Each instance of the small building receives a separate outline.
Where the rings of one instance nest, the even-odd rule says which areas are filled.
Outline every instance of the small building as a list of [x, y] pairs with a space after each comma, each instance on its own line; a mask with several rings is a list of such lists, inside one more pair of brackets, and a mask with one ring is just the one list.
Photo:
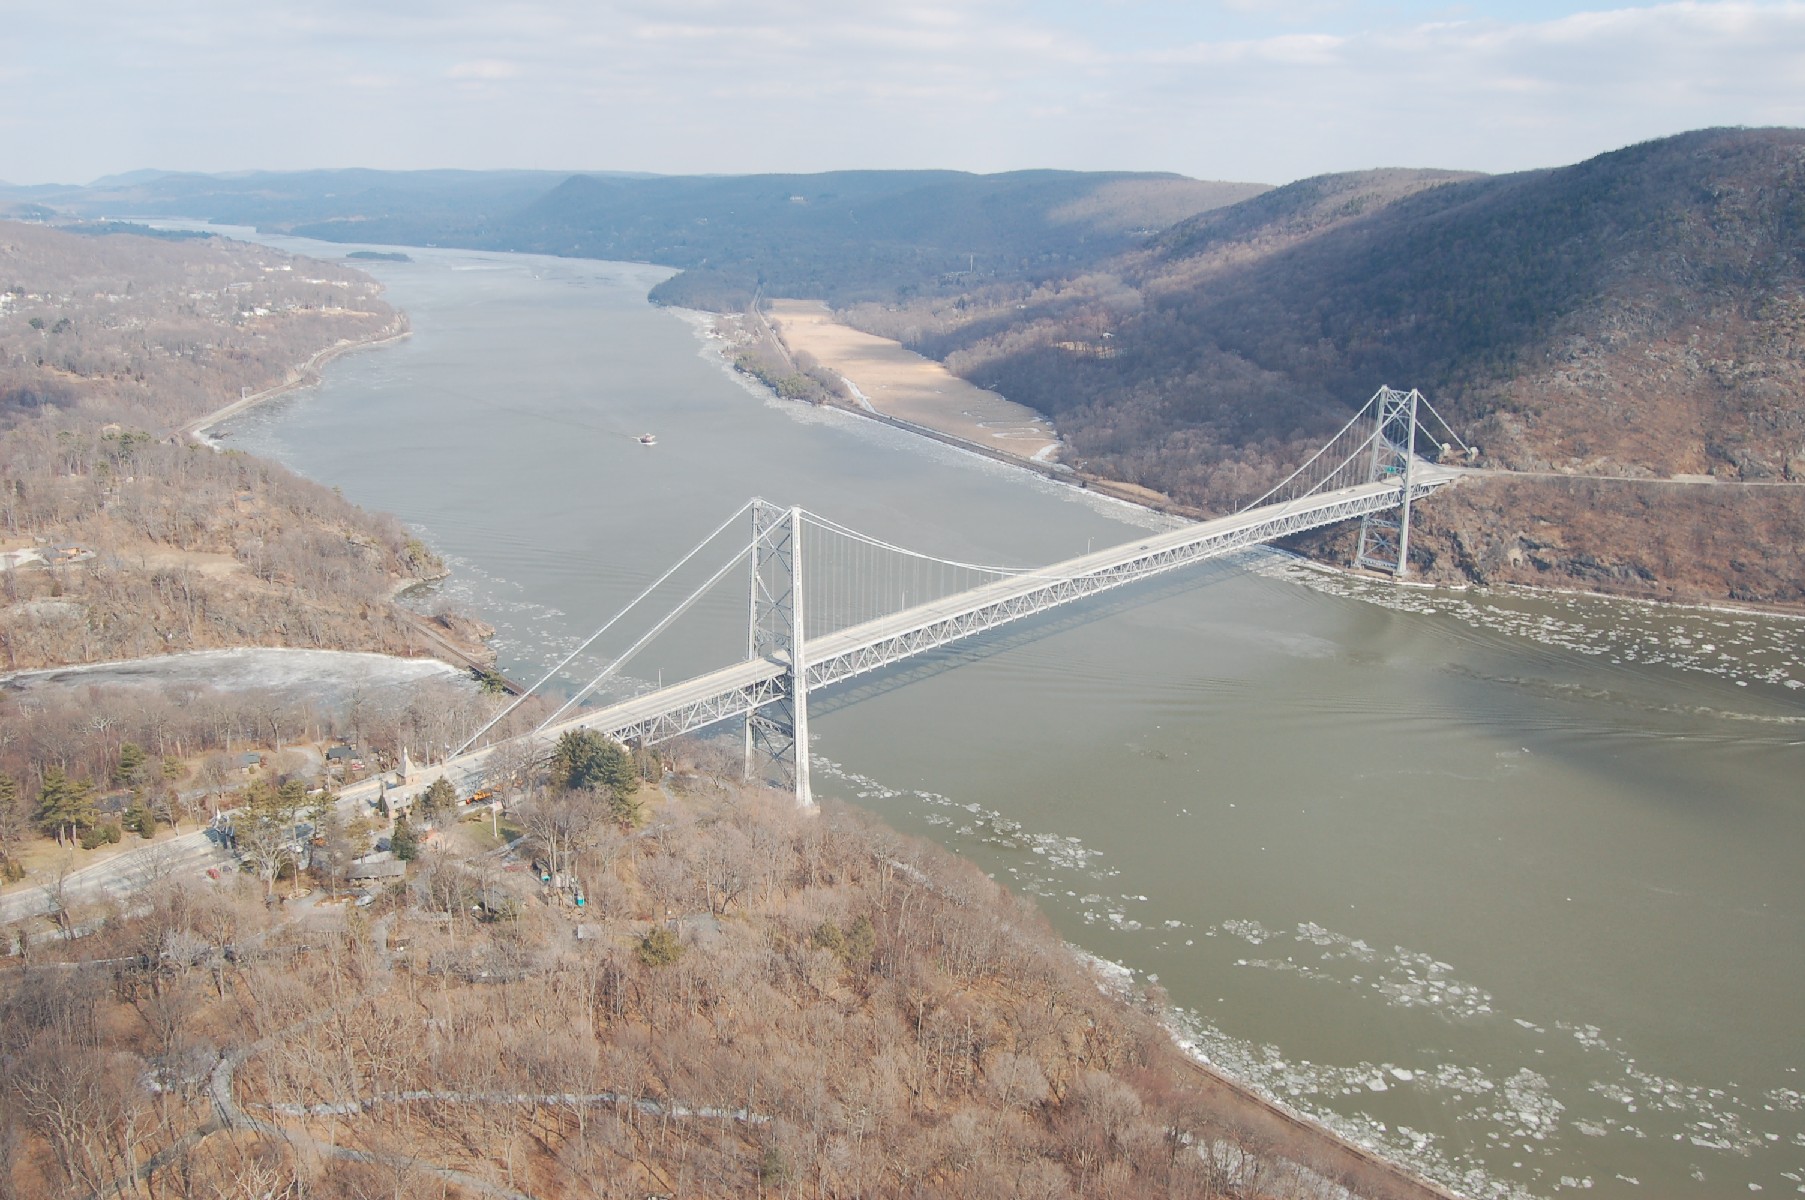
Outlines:
[[337, 763], [352, 764], [358, 759], [358, 753], [355, 747], [350, 745], [335, 745], [326, 751], [325, 760], [330, 764]]
[[406, 862], [397, 859], [389, 858], [384, 860], [371, 862], [361, 861], [352, 863], [347, 870], [346, 877], [348, 881], [354, 883], [362, 881], [381, 880], [405, 877], [407, 866]]
[[242, 771], [247, 775], [252, 774], [262, 765], [263, 760], [260, 753], [252, 751], [247, 751], [240, 756], [239, 765]]

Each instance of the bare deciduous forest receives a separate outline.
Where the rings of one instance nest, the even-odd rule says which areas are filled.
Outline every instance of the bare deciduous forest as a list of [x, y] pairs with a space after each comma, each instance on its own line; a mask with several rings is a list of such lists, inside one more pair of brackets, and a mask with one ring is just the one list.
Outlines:
[[801, 815], [787, 798], [727, 785], [689, 758], [635, 802], [641, 826], [586, 793], [544, 792], [522, 809], [523, 851], [558, 875], [552, 888], [520, 860], [471, 848], [458, 827], [440, 833], [374, 904], [265, 905], [261, 885], [243, 876], [198, 886], [155, 880], [134, 912], [113, 914], [92, 938], [35, 946], [0, 975], [0, 1186], [8, 1196], [326, 1197], [617, 1196], [1255, 1197], [1430, 1196], [1436, 1192], [1261, 1105], [1184, 1058], [1157, 1019], [1157, 999], [1116, 992], [1050, 932], [1036, 912], [954, 857], [838, 808]]
[[382, 336], [402, 327], [373, 282], [349, 268], [219, 239], [161, 240], [127, 234], [90, 235], [9, 222], [0, 226], [0, 549], [16, 552], [0, 573], [0, 671], [231, 645], [280, 645], [418, 653], [425, 649], [406, 617], [388, 602], [398, 586], [435, 574], [438, 561], [391, 518], [372, 515], [277, 465], [192, 444], [174, 431], [243, 394], [283, 383], [321, 350]]
[[[1064, 277], [979, 283], [844, 309], [851, 324], [908, 344], [974, 382], [1050, 414], [1071, 447], [1067, 462], [1094, 475], [1155, 489], [1199, 510], [1228, 511], [1256, 496], [1320, 446], [1380, 384], [1422, 388], [1494, 469], [1592, 479], [1582, 512], [1566, 484], [1527, 474], [1473, 502], [1457, 489], [1424, 506], [1440, 520], [1418, 540], [1422, 569], [1443, 578], [1528, 583], [1696, 601], [1733, 600], [1798, 605], [1805, 566], [1805, 429], [1799, 288], [1805, 273], [1798, 130], [1707, 130], [1630, 147], [1568, 167], [1485, 178], [1444, 171], [1372, 171], [1307, 179], [1177, 223], [1145, 247]], [[1654, 491], [1635, 482], [1679, 475], [1763, 488]], [[1718, 536], [1726, 509], [1752, 542]]]

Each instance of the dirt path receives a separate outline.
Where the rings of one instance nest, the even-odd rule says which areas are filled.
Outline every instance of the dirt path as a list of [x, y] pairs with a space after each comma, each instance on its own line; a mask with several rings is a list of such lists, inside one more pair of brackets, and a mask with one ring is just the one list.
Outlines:
[[1666, 477], [1523, 470], [1504, 468], [1456, 467], [1461, 476], [1502, 479], [1547, 479], [1586, 482], [1598, 481], [1686, 487], [1763, 488], [1797, 488], [1805, 485], [1796, 480], [1727, 480], [1707, 475], [1680, 474]]

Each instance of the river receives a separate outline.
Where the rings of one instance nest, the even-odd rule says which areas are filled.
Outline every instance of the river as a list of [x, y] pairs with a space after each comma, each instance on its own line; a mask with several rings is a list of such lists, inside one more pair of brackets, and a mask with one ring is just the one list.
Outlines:
[[[1041, 906], [1072, 942], [1163, 986], [1196, 1050], [1295, 1106], [1471, 1195], [1716, 1196], [1805, 1191], [1805, 871], [1805, 624], [1782, 618], [1668, 609], [1572, 596], [1437, 591], [1359, 580], [1260, 551], [1044, 616], [813, 703], [816, 793], [846, 799], [970, 858]], [[361, 262], [412, 317], [411, 339], [332, 363], [321, 386], [275, 400], [226, 426], [226, 444], [269, 455], [417, 527], [454, 567], [445, 598], [497, 624], [502, 668], [533, 678], [752, 495], [798, 504], [894, 542], [958, 560], [1037, 564], [1129, 538], [1160, 518], [863, 420], [760, 396], [720, 368], [693, 321], [643, 302], [661, 268], [411, 248], [413, 263]], [[727, 594], [690, 618], [690, 632], [633, 666], [641, 684], [720, 664], [743, 645], [744, 600]], [[347, 248], [268, 238], [326, 258]]]

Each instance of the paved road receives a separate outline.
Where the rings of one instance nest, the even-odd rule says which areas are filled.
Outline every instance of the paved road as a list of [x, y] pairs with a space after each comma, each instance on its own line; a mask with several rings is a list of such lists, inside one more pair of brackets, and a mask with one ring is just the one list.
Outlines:
[[[221, 847], [205, 829], [167, 839], [72, 872], [62, 883], [63, 904], [70, 910], [108, 901], [123, 901], [157, 881], [165, 878], [196, 880], [212, 867], [230, 871], [238, 869], [235, 857]], [[11, 891], [0, 897], [0, 925], [50, 914], [52, 907], [51, 890], [40, 883]], [[340, 794], [339, 810], [348, 816], [370, 809], [378, 795], [379, 785], [375, 779], [354, 785]], [[409, 794], [422, 790], [434, 776], [418, 777], [398, 793]]]

